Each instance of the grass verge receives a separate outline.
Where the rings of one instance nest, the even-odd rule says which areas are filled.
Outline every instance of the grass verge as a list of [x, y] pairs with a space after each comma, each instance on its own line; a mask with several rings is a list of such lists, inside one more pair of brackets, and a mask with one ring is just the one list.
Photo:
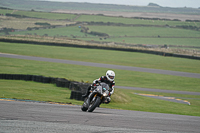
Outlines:
[[0, 42], [0, 52], [5, 53], [9, 53], [23, 55], [52, 58], [61, 59], [71, 60], [82, 61], [100, 63], [111, 64], [127, 66], [139, 67], [150, 68], [168, 70], [179, 71], [196, 73], [200, 73], [200, 64], [199, 60], [195, 60], [179, 58], [171, 57], [167, 57], [155, 55], [139, 53], [135, 52], [127, 52], [108, 50], [93, 49], [81, 48], [62, 47], [50, 46], [44, 46], [28, 44], [12, 43], [10, 43]]
[[[106, 105], [107, 104], [102, 104], [101, 107], [108, 108], [118, 109], [129, 110], [143, 111], [152, 112], [163, 113], [178, 114], [183, 115], [200, 116], [200, 111], [199, 113], [200, 105], [200, 96], [181, 95], [182, 99], [189, 99], [191, 103], [191, 105], [189, 105], [177, 103], [146, 97], [140, 96], [133, 93], [138, 93], [142, 91], [137, 91], [120, 89], [116, 89], [114, 94], [111, 96], [112, 100], [110, 104]], [[70, 103], [78, 105], [82, 105], [83, 101], [78, 101], [70, 99], [70, 92], [71, 92], [68, 88], [64, 88], [56, 87], [55, 85], [51, 84], [45, 84], [27, 81], [4, 80], [0, 80], [1, 87], [0, 92], [0, 98], [9, 98], [29, 100], [42, 101], [51, 102], [66, 103]], [[151, 95], [153, 93], [160, 94], [167, 96], [172, 95], [172, 94], [162, 93], [150, 92]], [[173, 96], [180, 97], [180, 95], [174, 93]], [[150, 93], [148, 92], [141, 92], [144, 93]]]
[[[19, 59], [5, 58], [1, 57], [0, 60], [0, 73], [17, 74], [23, 74], [42, 75], [48, 77], [48, 76], [52, 77], [56, 77], [70, 79], [81, 82], [82, 81], [87, 81], [91, 82], [95, 79], [99, 78], [100, 76], [104, 75], [107, 70], [113, 68], [103, 68], [84, 66], [78, 65], [74, 65], [59, 63], [55, 63], [39, 61], [35, 61]], [[115, 77], [116, 85], [121, 86], [128, 86], [146, 88], [162, 89], [167, 90], [174, 90], [185, 91], [200, 92], [200, 88], [199, 83], [200, 83], [200, 79], [196, 78], [191, 78], [176, 76], [149, 73], [123, 70], [113, 69], [116, 73], [116, 79]]]

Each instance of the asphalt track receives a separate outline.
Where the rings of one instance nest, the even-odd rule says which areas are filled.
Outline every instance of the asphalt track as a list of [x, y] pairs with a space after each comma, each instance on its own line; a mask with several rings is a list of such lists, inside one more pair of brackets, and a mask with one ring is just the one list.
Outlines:
[[47, 103], [28, 102], [8, 101], [4, 101], [0, 100], [0, 133], [19, 133], [23, 132], [32, 133], [40, 132], [45, 133], [83, 133], [99, 133], [103, 132], [116, 133], [185, 133], [199, 133], [200, 129], [200, 117], [168, 114], [157, 113], [143, 112], [137, 111], [119, 110], [102, 108], [98, 108], [92, 113], [86, 112], [82, 112], [79, 106], [51, 104]]
[[[179, 76], [183, 77], [200, 78], [200, 74], [194, 73], [181, 72], [175, 71], [163, 70], [146, 68], [134, 67], [117, 65], [105, 64], [99, 63], [95, 63], [79, 61], [66, 60], [58, 59], [47, 58], [41, 57], [37, 57], [20, 55], [12, 54], [0, 53], [0, 57], [12, 58], [29, 60], [42, 61], [48, 62], [61, 63], [79, 65], [86, 66], [99, 67], [111, 69], [119, 69], [124, 70], [135, 71], [144, 72], [161, 74]], [[196, 92], [179, 91], [167, 90], [152, 89], [146, 88], [130, 87], [120, 86], [116, 86], [116, 88], [128, 89], [137, 90], [147, 91], [158, 92], [170, 93], [181, 94], [196, 95], [200, 95], [200, 93]]]

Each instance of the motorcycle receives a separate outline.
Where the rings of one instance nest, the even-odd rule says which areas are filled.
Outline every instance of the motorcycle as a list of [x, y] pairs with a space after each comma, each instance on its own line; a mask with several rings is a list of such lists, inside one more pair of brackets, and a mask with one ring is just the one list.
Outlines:
[[110, 96], [109, 98], [110, 89], [108, 85], [109, 84], [103, 83], [98, 83], [100, 84], [95, 87], [94, 86], [91, 92], [87, 98], [85, 98], [83, 105], [81, 107], [82, 111], [84, 111], [93, 112], [97, 106], [98, 108], [101, 103], [109, 103]]

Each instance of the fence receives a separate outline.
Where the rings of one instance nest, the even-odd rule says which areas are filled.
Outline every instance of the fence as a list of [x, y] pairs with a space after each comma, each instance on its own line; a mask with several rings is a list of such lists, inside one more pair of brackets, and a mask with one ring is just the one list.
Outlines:
[[44, 77], [46, 76], [36, 75], [32, 75], [16, 74], [0, 74], [0, 79], [12, 80], [16, 80], [33, 81], [43, 83], [57, 84], [56, 85], [57, 87], [61, 87], [68, 88], [71, 90], [71, 94], [70, 99], [83, 100], [82, 95], [85, 94], [87, 89], [91, 84], [87, 83], [83, 83], [75, 81], [71, 81], [64, 78]]

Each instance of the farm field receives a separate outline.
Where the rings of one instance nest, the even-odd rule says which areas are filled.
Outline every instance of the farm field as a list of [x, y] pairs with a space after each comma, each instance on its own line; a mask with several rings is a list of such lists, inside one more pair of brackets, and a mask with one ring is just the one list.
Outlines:
[[[142, 19], [105, 16], [99, 15], [83, 15], [79, 14], [51, 13], [43, 12], [27, 11], [11, 10], [1, 9], [2, 14], [11, 13], [15, 15], [26, 16], [25, 18], [19, 18], [8, 17], [4, 16], [0, 18], [1, 22], [1, 28], [12, 28], [16, 31], [7, 33], [9, 35], [28, 35], [52, 36], [57, 37], [61, 36], [83, 40], [91, 41], [92, 40], [102, 42], [108, 42], [127, 43], [131, 44], [158, 45], [162, 45], [193, 46], [199, 46], [198, 42], [200, 37], [200, 32], [197, 30], [187, 28], [196, 28], [200, 27], [200, 22], [194, 22], [163, 20], [154, 20]], [[89, 33], [91, 32], [104, 33], [110, 35], [104, 39], [100, 39], [103, 37], [95, 35]], [[37, 25], [37, 23], [48, 23], [51, 27], [43, 25]], [[84, 27], [88, 28], [87, 32], [81, 32]], [[182, 28], [177, 28], [177, 26], [186, 26], [186, 29]], [[37, 27], [40, 29], [29, 29]], [[122, 24], [118, 26], [114, 24]], [[3, 31], [0, 35], [4, 35]], [[189, 41], [185, 41], [187, 37]], [[57, 27], [61, 25], [63, 27]], [[27, 19], [26, 17], [31, 17]], [[92, 24], [91, 22], [96, 22]], [[89, 22], [90, 24], [86, 24]], [[69, 25], [74, 24], [76, 25]]]
[[[89, 30], [89, 32], [92, 31], [103, 33], [103, 32], [107, 34], [111, 37], [123, 37], [127, 36], [140, 37], [147, 37], [145, 38], [152, 37], [158, 37], [158, 34], [161, 38], [163, 37], [167, 37], [172, 38], [179, 37], [186, 38], [199, 37], [200, 39], [200, 32], [196, 31], [185, 30], [181, 29], [162, 28], [152, 27], [145, 27], [147, 28], [141, 27], [126, 27], [108, 26], [88, 26]], [[70, 36], [70, 32], [72, 32], [71, 34], [76, 36], [79, 37], [79, 36], [84, 37], [86, 33], [80, 32], [82, 30], [77, 26], [70, 26], [72, 27], [68, 27], [49, 29], [45, 29], [29, 31], [15, 32], [10, 34], [24, 35], [26, 34], [30, 34], [37, 33], [35, 34], [41, 35], [48, 34], [49, 36], [53, 36], [58, 34], [64, 36]]]
[[[199, 38], [200, 40], [200, 33], [198, 29], [200, 26], [200, 22], [181, 21], [163, 20], [156, 20], [140, 19], [132, 18], [116, 17], [97, 15], [69, 14], [71, 13], [66, 14], [41, 12], [29, 11], [11, 10], [1, 9], [0, 11], [4, 14], [12, 12], [12, 14], [16, 15], [27, 16], [23, 18], [18, 18], [5, 16], [1, 16], [0, 19], [1, 23], [0, 28], [9, 28], [13, 29], [12, 32], [6, 31], [0, 33], [1, 36], [6, 35], [18, 35], [47, 36], [57, 38], [62, 37], [67, 38], [71, 38], [91, 42], [95, 41], [97, 43], [114, 44], [118, 46], [133, 47], [138, 47], [134, 45], [140, 45], [140, 47], [155, 47], [159, 48], [164, 46], [168, 46], [169, 50], [174, 53], [180, 53], [179, 50], [180, 49], [182, 54], [189, 53], [187, 54], [199, 55], [200, 53]], [[91, 34], [91, 32], [103, 34], [109, 36], [100, 36], [95, 34]], [[184, 27], [186, 28], [181, 28], [181, 26]], [[84, 30], [87, 28], [87, 31]], [[49, 25], [42, 25], [47, 24]]]
[[102, 22], [106, 23], [110, 22], [117, 23], [129, 24], [138, 25], [156, 25], [160, 26], [165, 25], [169, 26], [186, 25], [196, 26], [200, 26], [200, 22], [194, 22], [178, 21], [173, 21], [161, 19], [162, 20], [151, 20], [130, 18], [126, 17], [128, 18], [122, 17], [112, 17], [108, 16], [92, 15], [79, 15], [75, 21], [92, 22]]
[[38, 12], [30, 11], [24, 11], [16, 10], [14, 13], [14, 14], [27, 16], [30, 17], [36, 18], [47, 19], [62, 20], [67, 20], [67, 19], [69, 20], [74, 18], [78, 15], [73, 14], [57, 13], [41, 12], [38, 14]]
[[74, 22], [67, 22], [62, 20], [58, 21], [52, 20], [48, 20], [48, 21], [44, 19], [39, 19], [39, 20], [36, 18], [16, 18], [10, 17], [0, 16], [1, 26], [0, 24], [1, 28], [12, 28], [18, 30], [16, 31], [21, 30], [27, 30], [28, 27], [44, 27], [40, 25], [36, 25], [37, 22], [44, 23], [48, 22], [51, 25], [60, 25], [60, 26], [73, 23]]
[[[46, 34], [49, 36], [53, 36], [51, 37], [58, 36], [56, 37], [63, 36], [73, 38], [73, 35], [80, 36], [82, 37], [86, 35], [85, 34], [79, 31], [81, 30], [76, 26], [72, 26], [74, 27], [64, 27], [49, 29], [34, 30], [32, 31], [22, 31], [11, 33], [11, 35], [28, 35], [26, 34], [32, 35], [36, 35], [34, 34], [42, 36]], [[89, 37], [91, 36], [90, 34]]]
[[127, 27], [109, 26], [89, 26], [89, 31], [103, 32], [108, 34], [110, 36], [144, 36], [154, 36], [158, 37], [159, 34], [161, 38], [163, 36], [168, 36], [172, 38], [175, 37], [200, 37], [200, 33], [199, 31], [195, 31], [179, 29], [166, 28], [148, 27]]
[[[115, 45], [124, 46], [130, 46], [134, 47], [134, 45], [142, 45], [146, 46], [151, 45], [157, 45], [162, 46], [166, 44], [170, 49], [181, 49], [181, 48], [181, 47], [178, 48], [178, 46], [190, 46], [192, 50], [195, 49], [199, 51], [199, 48], [192, 48], [196, 46], [199, 47], [199, 43], [200, 39], [198, 38], [167, 38], [149, 37], [137, 37], [133, 36], [129, 37], [112, 37], [100, 40], [100, 38], [94, 37], [89, 38], [81, 37], [77, 37], [77, 39], [79, 39], [87, 41], [92, 41], [90, 40], [97, 41], [101, 41], [103, 43], [109, 42], [113, 42], [120, 43]], [[182, 48], [183, 49], [189, 49], [185, 47], [186, 48]], [[172, 45], [174, 46], [169, 46]]]

